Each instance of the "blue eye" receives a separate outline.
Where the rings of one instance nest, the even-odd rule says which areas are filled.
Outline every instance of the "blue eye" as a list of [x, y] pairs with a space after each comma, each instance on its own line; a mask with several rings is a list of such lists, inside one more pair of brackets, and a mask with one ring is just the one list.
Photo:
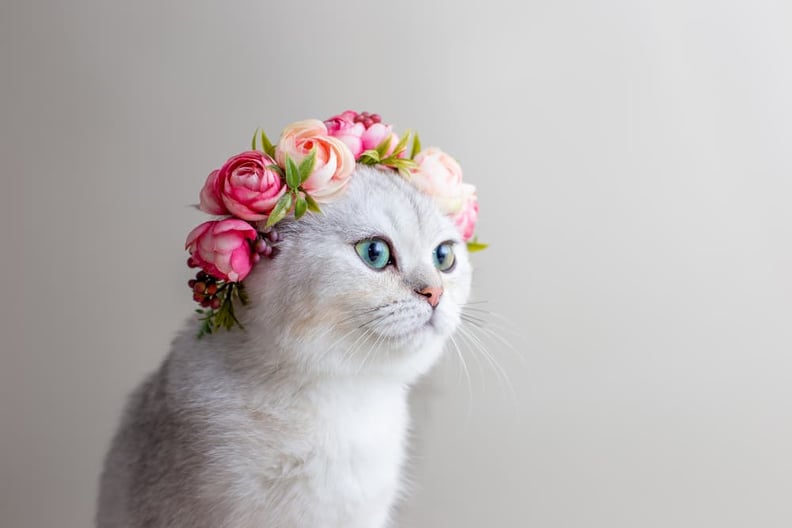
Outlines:
[[443, 272], [449, 272], [455, 267], [455, 257], [453, 249], [453, 243], [445, 242], [436, 247], [433, 254], [434, 263], [437, 269]]
[[355, 246], [356, 251], [360, 258], [370, 267], [374, 269], [382, 269], [392, 262], [391, 258], [389, 245], [384, 240], [377, 238], [368, 239], [358, 242]]

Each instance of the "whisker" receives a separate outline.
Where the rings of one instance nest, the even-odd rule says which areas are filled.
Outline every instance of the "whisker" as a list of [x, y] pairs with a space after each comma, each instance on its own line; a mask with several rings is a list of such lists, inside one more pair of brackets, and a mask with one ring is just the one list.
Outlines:
[[375, 331], [371, 328], [367, 328], [352, 344], [349, 348], [345, 353], [342, 359], [342, 362], [347, 362], [351, 360], [357, 353], [368, 338]]
[[379, 307], [375, 307], [370, 309], [358, 311], [352, 311], [350, 316], [346, 318], [342, 319], [335, 324], [342, 325], [348, 322], [379, 309]]
[[471, 315], [463, 312], [463, 313], [459, 314], [462, 319], [467, 321], [476, 323], [483, 326], [486, 322], [483, 318]]
[[462, 320], [467, 322], [474, 327], [484, 335], [496, 341], [518, 357], [521, 364], [526, 365], [527, 361], [522, 352], [516, 348], [513, 344], [498, 333], [489, 328], [482, 319], [474, 318], [466, 314], [461, 315]]
[[472, 307], [462, 306], [462, 313], [475, 312], [477, 315], [490, 317], [498, 319], [504, 326], [500, 326], [504, 330], [519, 336], [520, 334], [518, 326], [507, 318], [493, 311]]
[[[353, 345], [354, 349], [347, 355], [345, 359], [351, 359], [366, 344], [370, 336], [376, 332], [382, 321], [394, 315], [393, 312], [388, 312], [380, 316], [375, 317], [360, 326], [360, 328], [370, 325], [364, 333], [365, 339], [361, 340], [359, 337]], [[359, 373], [368, 360], [371, 353], [383, 336], [383, 334], [379, 333], [374, 345], [369, 348], [358, 370]]]
[[474, 332], [472, 328], [461, 325], [459, 329], [460, 331], [460, 336], [464, 337], [471, 345], [473, 349], [479, 352], [491, 367], [501, 383], [506, 387], [513, 398], [516, 399], [516, 392], [505, 370], [496, 359], [488, 350], [483, 342]]
[[391, 315], [393, 314], [391, 313], [386, 313], [386, 314], [376, 317], [373, 318], [368, 321], [365, 322], [358, 326], [358, 330], [359, 329], [363, 328], [373, 323], [376, 325], [377, 323]]
[[461, 350], [453, 335], [450, 335], [450, 342], [452, 343], [458, 357], [467, 382], [468, 392], [468, 418], [471, 412], [473, 396], [472, 391], [472, 384], [470, 374], [468, 369], [467, 364], [464, 358]]
[[[358, 374], [362, 371], [367, 363], [372, 352], [377, 349], [377, 347], [382, 340], [384, 336], [382, 333], [379, 333], [376, 340], [373, 345], [371, 345], [359, 367]], [[376, 324], [374, 328], [376, 329]]]

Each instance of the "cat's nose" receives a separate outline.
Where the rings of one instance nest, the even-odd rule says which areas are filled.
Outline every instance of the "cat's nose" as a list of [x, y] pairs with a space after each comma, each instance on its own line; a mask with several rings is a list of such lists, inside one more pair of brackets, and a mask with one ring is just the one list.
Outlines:
[[443, 287], [423, 287], [425, 288], [415, 290], [418, 294], [425, 297], [434, 310], [439, 303], [441, 297], [443, 293]]

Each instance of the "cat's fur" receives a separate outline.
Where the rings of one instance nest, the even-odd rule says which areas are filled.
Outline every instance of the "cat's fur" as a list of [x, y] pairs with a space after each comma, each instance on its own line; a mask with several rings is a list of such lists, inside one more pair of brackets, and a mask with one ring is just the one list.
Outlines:
[[[262, 259], [245, 282], [252, 303], [240, 313], [245, 330], [225, 331], [197, 340], [197, 323], [192, 320], [176, 339], [164, 364], [133, 394], [107, 459], [101, 482], [98, 516], [98, 528], [177, 527], [206, 528], [381, 528], [388, 523], [391, 507], [402, 489], [400, 473], [405, 456], [405, 437], [409, 422], [406, 400], [410, 386], [433, 365], [460, 320], [460, 310], [469, 295], [471, 271], [465, 247], [451, 221], [431, 201], [396, 174], [359, 166], [342, 198], [323, 207], [323, 212], [278, 224], [282, 240], [274, 260]], [[376, 235], [390, 241], [397, 264], [377, 272], [358, 257], [353, 243]], [[455, 241], [456, 265], [450, 273], [441, 273], [433, 264], [433, 248], [445, 241]], [[440, 286], [445, 290], [435, 311], [417, 289]]]

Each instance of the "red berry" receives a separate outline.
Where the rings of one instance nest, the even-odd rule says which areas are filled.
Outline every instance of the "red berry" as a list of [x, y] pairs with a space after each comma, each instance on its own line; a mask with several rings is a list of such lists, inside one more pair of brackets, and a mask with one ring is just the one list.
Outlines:
[[369, 117], [367, 117], [362, 121], [366, 129], [370, 128], [374, 123], [373, 119]]
[[194, 288], [194, 287], [197, 282], [195, 279], [192, 279], [188, 281], [188, 284], [190, 288]]
[[207, 308], [205, 307], [209, 307], [212, 303], [213, 300], [208, 298], [204, 298], [201, 302], [201, 306]]
[[378, 114], [372, 114], [370, 117], [374, 123], [380, 123], [381, 121], [381, 116]]
[[187, 259], [187, 266], [190, 268], [196, 268], [199, 266], [197, 262], [191, 257]]
[[206, 294], [211, 296], [216, 294], [218, 290], [218, 288], [216, 284], [212, 283], [207, 286], [205, 292]]
[[193, 287], [194, 292], [197, 293], [204, 293], [206, 290], [207, 286], [205, 282], [196, 282]]
[[212, 309], [216, 310], [220, 308], [221, 302], [219, 298], [216, 297], [211, 300], [210, 305]]
[[194, 293], [193, 296], [193, 300], [197, 302], [201, 303], [206, 299], [205, 295], [198, 293]]

